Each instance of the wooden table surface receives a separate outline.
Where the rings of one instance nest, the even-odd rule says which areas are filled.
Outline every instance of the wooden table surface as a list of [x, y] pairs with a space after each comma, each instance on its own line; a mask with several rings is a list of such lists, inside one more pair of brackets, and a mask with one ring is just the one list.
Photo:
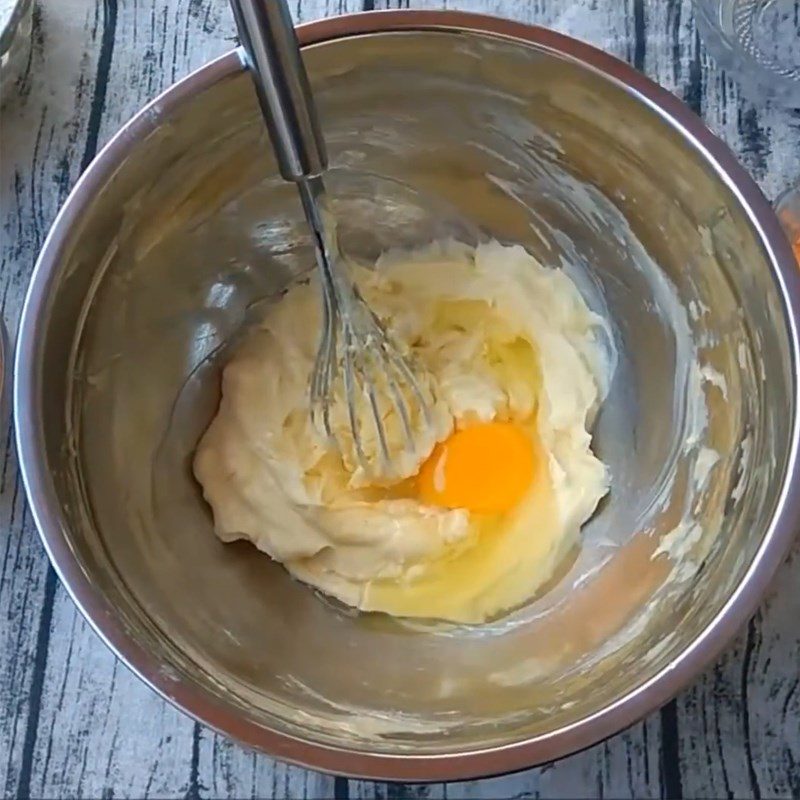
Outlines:
[[[513, 776], [451, 785], [406, 786], [337, 779], [290, 767], [246, 750], [184, 716], [140, 683], [108, 650], [80, 616], [48, 564], [25, 501], [10, 426], [5, 426], [0, 486], [0, 793], [3, 797], [162, 798], [407, 797], [800, 798], [800, 545], [783, 567], [760, 611], [720, 660], [677, 699], [636, 726], [581, 754]], [[233, 46], [235, 39], [226, 0], [37, 0], [32, 57], [17, 94], [3, 110], [0, 161], [0, 280], [3, 314], [12, 337], [34, 260], [59, 206], [99, 148], [139, 107], [180, 77]], [[800, 113], [753, 104], [740, 96], [736, 86], [709, 60], [697, 37], [691, 0], [476, 0], [446, 4], [548, 25], [583, 38], [630, 62], [683, 98], [731, 146], [771, 199], [800, 178]], [[292, 4], [298, 20], [409, 3], [343, 0], [295, 0]], [[442, 7], [442, 2], [411, 2], [414, 7]]]

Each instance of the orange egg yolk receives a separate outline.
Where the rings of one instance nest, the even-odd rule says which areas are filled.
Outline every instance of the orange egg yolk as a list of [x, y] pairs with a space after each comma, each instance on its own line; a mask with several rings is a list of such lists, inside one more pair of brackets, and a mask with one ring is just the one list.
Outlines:
[[421, 468], [417, 478], [417, 494], [422, 503], [449, 508], [463, 508], [480, 513], [501, 513], [511, 510], [526, 493], [533, 479], [535, 463], [534, 447], [530, 437], [521, 426], [508, 422], [491, 422], [473, 425], [457, 431], [436, 446]]

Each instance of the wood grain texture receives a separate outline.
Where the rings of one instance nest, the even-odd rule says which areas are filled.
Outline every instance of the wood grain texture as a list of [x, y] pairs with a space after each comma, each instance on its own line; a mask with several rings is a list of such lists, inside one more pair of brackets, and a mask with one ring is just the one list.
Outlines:
[[[407, 786], [335, 779], [283, 765], [246, 750], [195, 723], [158, 698], [120, 664], [85, 623], [48, 566], [25, 503], [8, 423], [3, 422], [0, 486], [0, 793], [5, 797], [348, 798], [630, 797], [737, 797], [774, 798], [800, 797], [800, 591], [800, 545], [782, 571], [761, 611], [722, 659], [676, 700], [640, 724], [602, 744], [560, 762], [512, 776], [450, 785]], [[4, 318], [13, 336], [32, 263], [61, 202], [100, 146], [144, 103], [181, 76], [231, 47], [235, 36], [225, 0], [40, 0], [29, 67], [19, 84], [19, 96], [3, 108], [0, 159], [0, 283]], [[800, 115], [768, 106], [754, 107], [706, 56], [697, 38], [690, 0], [468, 0], [464, 2], [411, 2], [411, 7], [453, 7], [502, 15], [551, 26], [589, 41], [625, 59], [683, 98], [726, 140], [771, 198], [800, 177]], [[298, 20], [373, 8], [406, 7], [410, 3], [348, 0], [293, 0]]]
[[[32, 264], [55, 213], [87, 161], [85, 154], [86, 127], [94, 95], [85, 78], [96, 70], [99, 32], [94, 5], [86, 5], [61, 14], [57, 8], [44, 25], [43, 13], [37, 12], [34, 44], [27, 71], [19, 83], [19, 97], [3, 110], [0, 167], [2, 238], [0, 245], [0, 274], [3, 316], [13, 336]], [[9, 797], [28, 785], [33, 771], [33, 749], [36, 739], [56, 579], [47, 562], [25, 504], [8, 422], [4, 419], [4, 452], [0, 499], [0, 620], [0, 787]], [[52, 36], [74, 41], [75, 45], [44, 50]], [[45, 70], [63, 78], [49, 86], [38, 78]]]

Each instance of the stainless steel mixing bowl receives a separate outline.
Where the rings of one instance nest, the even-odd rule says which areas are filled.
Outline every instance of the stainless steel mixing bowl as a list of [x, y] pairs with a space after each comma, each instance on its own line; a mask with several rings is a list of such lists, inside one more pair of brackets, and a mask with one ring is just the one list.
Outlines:
[[193, 446], [214, 412], [226, 341], [313, 262], [294, 189], [280, 183], [240, 59], [232, 52], [190, 76], [149, 105], [105, 148], [71, 194], [43, 249], [25, 305], [16, 364], [15, 403], [20, 457], [33, 512], [52, 561], [76, 602], [103, 638], [151, 686], [199, 720], [278, 757], [339, 773], [397, 779], [461, 778], [525, 767], [589, 745], [636, 720], [670, 697], [713, 657], [750, 614], [790, 543], [797, 522], [798, 320], [800, 288], [790, 251], [771, 208], [731, 154], [679, 101], [620, 62], [569, 37], [500, 20], [450, 13], [391, 13], [325, 20], [301, 29], [329, 144], [344, 247], [366, 258], [385, 246], [418, 244], [436, 236], [521, 242], [545, 263], [570, 270], [588, 300], [611, 318], [620, 362], [595, 428], [595, 447], [613, 471], [612, 493], [585, 531], [582, 545], [545, 593], [500, 621], [470, 629], [353, 614], [317, 595], [247, 544], [221, 545], [189, 468]]

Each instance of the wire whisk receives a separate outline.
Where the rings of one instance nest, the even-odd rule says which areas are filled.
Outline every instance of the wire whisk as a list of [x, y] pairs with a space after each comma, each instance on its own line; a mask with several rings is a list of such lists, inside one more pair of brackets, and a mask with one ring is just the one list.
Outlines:
[[329, 222], [323, 176], [327, 163], [324, 141], [286, 0], [231, 0], [247, 64], [251, 73], [282, 176], [297, 185], [307, 220], [313, 233], [316, 257], [322, 292], [322, 322], [320, 339], [309, 385], [311, 422], [324, 438], [339, 449], [346, 464], [359, 466], [372, 478], [406, 477], [405, 456], [424, 456], [433, 445], [432, 409], [435, 401], [429, 377], [423, 373], [386, 330], [351, 279], [338, 247], [334, 221]]

